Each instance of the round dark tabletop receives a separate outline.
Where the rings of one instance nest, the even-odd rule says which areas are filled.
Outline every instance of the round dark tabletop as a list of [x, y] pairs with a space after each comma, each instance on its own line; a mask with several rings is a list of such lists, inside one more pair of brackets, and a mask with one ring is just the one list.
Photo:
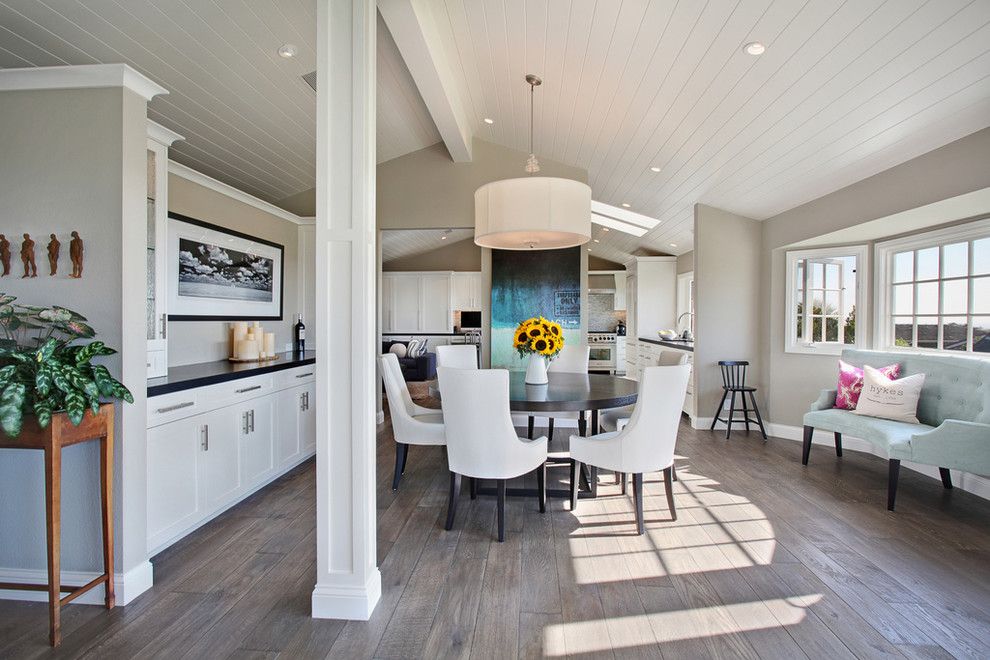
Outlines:
[[[579, 374], [556, 372], [548, 372], [548, 385], [530, 385], [525, 383], [525, 371], [510, 371], [510, 410], [520, 412], [545, 412], [602, 410], [635, 404], [638, 394], [638, 382], [623, 377], [601, 374]], [[440, 397], [437, 381], [432, 381], [429, 388], [431, 396]]]

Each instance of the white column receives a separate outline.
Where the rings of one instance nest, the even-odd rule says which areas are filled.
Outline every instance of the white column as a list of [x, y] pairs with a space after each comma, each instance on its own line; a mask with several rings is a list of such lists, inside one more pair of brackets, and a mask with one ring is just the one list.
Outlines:
[[318, 46], [316, 279], [317, 425], [317, 581], [312, 598], [312, 611], [315, 618], [368, 619], [381, 595], [381, 578], [376, 563], [375, 444], [375, 276], [375, 104], [376, 8], [374, 0], [317, 0]]

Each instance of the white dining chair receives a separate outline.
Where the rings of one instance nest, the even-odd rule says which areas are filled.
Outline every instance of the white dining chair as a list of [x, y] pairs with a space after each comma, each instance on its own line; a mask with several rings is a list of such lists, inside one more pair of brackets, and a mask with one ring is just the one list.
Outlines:
[[[634, 407], [630, 405], [605, 411], [600, 414], [599, 423], [602, 431], [616, 431], [621, 430], [628, 422]], [[687, 364], [687, 353], [680, 351], [661, 351], [658, 358], [658, 366], [673, 366]]]
[[[487, 479], [497, 481], [497, 501], [498, 541], [504, 541], [504, 511], [507, 480], [536, 471], [540, 512], [546, 512], [545, 465], [547, 458], [547, 437], [530, 440], [517, 437], [509, 409], [509, 375], [507, 370], [472, 370], [438, 367], [438, 376], [444, 419], [450, 480], [448, 508], [445, 529], [452, 530], [462, 475], [474, 480]], [[476, 490], [472, 482], [472, 498]]]
[[393, 492], [398, 489], [401, 476], [404, 472], [409, 445], [443, 446], [446, 442], [442, 413], [436, 410], [417, 405], [413, 402], [403, 378], [397, 356], [391, 352], [379, 356], [379, 363], [388, 401], [394, 439], [396, 443], [396, 459], [392, 487]]
[[630, 420], [621, 431], [608, 432], [588, 437], [574, 435], [570, 436], [571, 474], [571, 510], [576, 511], [578, 495], [578, 476], [581, 463], [622, 473], [633, 474], [633, 490], [636, 513], [637, 533], [642, 534], [644, 530], [643, 511], [643, 474], [647, 472], [663, 471], [667, 500], [672, 519], [677, 520], [674, 502], [672, 465], [680, 418], [691, 367], [686, 365], [646, 367], [644, 371], [637, 400]]
[[[548, 367], [548, 372], [564, 373], [587, 374], [589, 362], [590, 348], [587, 344], [566, 344]], [[554, 430], [555, 419], [577, 419], [579, 434], [584, 435], [586, 431], [586, 411], [558, 411], [548, 414], [548, 441], [552, 442]], [[535, 417], [530, 415], [528, 422], [528, 435], [532, 437]]]
[[478, 351], [476, 346], [472, 344], [466, 344], [464, 345], [439, 345], [436, 347], [437, 363], [437, 367], [447, 367], [463, 369], [478, 369]]

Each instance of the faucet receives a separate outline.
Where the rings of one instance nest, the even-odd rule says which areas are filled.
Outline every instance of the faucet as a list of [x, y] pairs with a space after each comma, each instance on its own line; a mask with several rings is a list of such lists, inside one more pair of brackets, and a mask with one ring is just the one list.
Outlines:
[[[689, 323], [688, 327], [683, 331], [682, 336], [683, 339], [689, 341], [693, 340], [693, 334], [690, 327], [691, 324]], [[683, 312], [677, 319], [675, 323], [676, 326], [679, 327], [681, 321], [685, 316], [689, 316], [693, 319], [695, 315], [693, 312]]]

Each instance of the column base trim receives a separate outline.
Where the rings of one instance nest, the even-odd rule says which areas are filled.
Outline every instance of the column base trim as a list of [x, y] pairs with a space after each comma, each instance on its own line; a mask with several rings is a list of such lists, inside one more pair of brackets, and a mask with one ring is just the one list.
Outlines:
[[379, 570], [375, 568], [364, 586], [341, 586], [316, 584], [312, 594], [312, 618], [366, 621], [370, 618], [381, 596], [381, 575]]

